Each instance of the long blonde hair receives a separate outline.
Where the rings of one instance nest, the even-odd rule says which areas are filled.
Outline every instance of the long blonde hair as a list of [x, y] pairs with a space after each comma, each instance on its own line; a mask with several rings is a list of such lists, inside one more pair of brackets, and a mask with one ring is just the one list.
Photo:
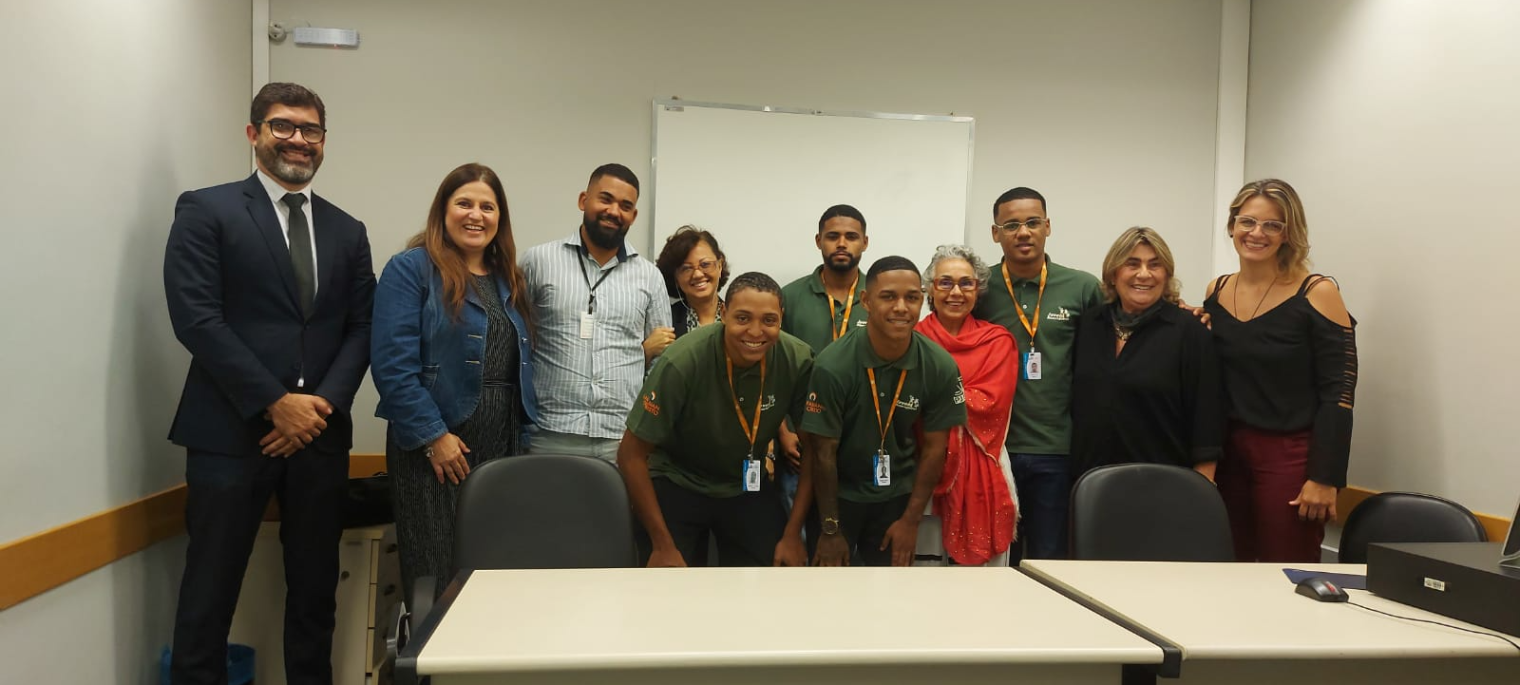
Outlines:
[[1233, 237], [1234, 221], [1244, 203], [1255, 197], [1263, 197], [1275, 204], [1284, 216], [1285, 227], [1282, 242], [1277, 254], [1278, 265], [1283, 274], [1307, 273], [1310, 267], [1307, 225], [1303, 204], [1294, 188], [1285, 181], [1270, 178], [1251, 182], [1244, 185], [1231, 204], [1226, 227], [1227, 233]]

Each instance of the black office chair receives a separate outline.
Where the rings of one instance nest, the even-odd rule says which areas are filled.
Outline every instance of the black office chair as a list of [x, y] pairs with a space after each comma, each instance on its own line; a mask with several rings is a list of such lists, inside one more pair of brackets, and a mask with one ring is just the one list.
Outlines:
[[1346, 520], [1341, 533], [1338, 560], [1342, 563], [1366, 563], [1368, 544], [1373, 543], [1428, 542], [1487, 542], [1486, 531], [1471, 511], [1459, 504], [1436, 496], [1406, 492], [1385, 492], [1370, 497], [1354, 508]]
[[1197, 472], [1182, 467], [1144, 463], [1108, 465], [1087, 471], [1075, 482], [1071, 500], [1071, 547], [1075, 559], [1089, 560], [1233, 562], [1233, 543], [1225, 506], [1214, 485]]
[[[490, 461], [472, 470], [461, 487], [456, 508], [454, 559], [458, 570], [507, 569], [600, 568], [631, 567], [637, 565], [633, 521], [624, 483], [616, 467], [598, 458], [562, 455], [520, 455]], [[447, 580], [429, 576], [417, 578], [406, 607], [399, 608], [386, 641], [392, 662], [431, 610], [438, 582]]]

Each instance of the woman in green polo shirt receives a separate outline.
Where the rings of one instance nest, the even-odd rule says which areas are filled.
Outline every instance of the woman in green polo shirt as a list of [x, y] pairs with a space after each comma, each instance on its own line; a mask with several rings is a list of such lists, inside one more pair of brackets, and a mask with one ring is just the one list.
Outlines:
[[788, 518], [777, 486], [765, 471], [766, 449], [786, 417], [800, 423], [813, 363], [812, 350], [802, 341], [781, 331], [782, 308], [779, 285], [767, 275], [750, 271], [735, 278], [728, 291], [724, 320], [693, 330], [672, 343], [650, 373], [628, 417], [617, 460], [641, 527], [640, 542], [649, 566], [687, 566], [706, 545], [710, 534], [717, 541], [718, 563], [725, 566], [806, 565], [801, 530], [811, 499], [811, 479], [805, 468], [794, 508]]

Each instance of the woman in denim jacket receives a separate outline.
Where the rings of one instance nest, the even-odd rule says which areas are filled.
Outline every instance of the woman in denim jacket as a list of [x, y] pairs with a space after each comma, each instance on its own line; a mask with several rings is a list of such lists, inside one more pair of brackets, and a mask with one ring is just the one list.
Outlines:
[[468, 163], [450, 172], [437, 190], [424, 230], [409, 241], [407, 249], [389, 260], [377, 285], [372, 342], [372, 375], [380, 395], [376, 415], [389, 421], [386, 452], [391, 481], [403, 582], [409, 598], [415, 578], [425, 576], [448, 578], [452, 573], [453, 520], [458, 487], [475, 466], [492, 459], [519, 454], [525, 450], [525, 431], [536, 419], [530, 348], [533, 326], [531, 305], [518, 295], [525, 292], [501, 181], [489, 167]]

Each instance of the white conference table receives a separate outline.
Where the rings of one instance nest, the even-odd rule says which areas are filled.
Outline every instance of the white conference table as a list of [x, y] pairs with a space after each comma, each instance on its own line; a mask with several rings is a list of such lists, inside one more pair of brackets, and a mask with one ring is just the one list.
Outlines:
[[[1344, 603], [1319, 602], [1298, 594], [1281, 569], [1285, 567], [1340, 573], [1365, 574], [1365, 565], [1054, 561], [1025, 561], [1020, 568], [1127, 624], [1144, 628], [1183, 650], [1180, 683], [1290, 684], [1295, 685], [1370, 683], [1520, 683], [1520, 650], [1497, 639], [1381, 615]], [[1402, 616], [1438, 621], [1475, 630], [1486, 629], [1381, 598], [1366, 591], [1350, 590], [1351, 601]]]
[[1011, 568], [851, 568], [731, 568], [474, 571], [456, 581], [398, 659], [398, 673], [431, 676], [433, 685], [475, 685], [483, 683], [574, 683], [615, 682], [620, 685], [698, 683], [1049, 683], [1119, 683], [1122, 664], [1159, 664], [1161, 648]]

